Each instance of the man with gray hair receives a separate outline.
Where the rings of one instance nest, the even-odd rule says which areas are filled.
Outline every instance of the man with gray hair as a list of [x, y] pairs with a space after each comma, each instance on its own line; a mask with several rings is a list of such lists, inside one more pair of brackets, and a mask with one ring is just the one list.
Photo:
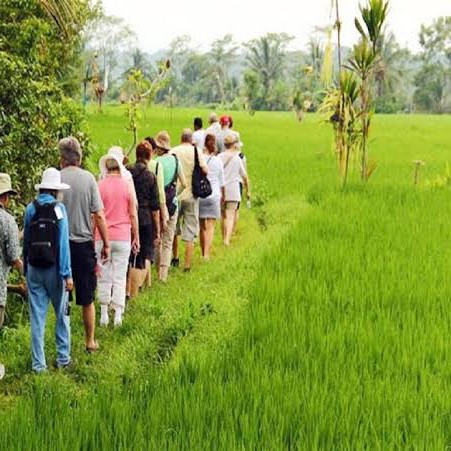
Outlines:
[[94, 301], [97, 282], [96, 270], [97, 266], [97, 259], [94, 246], [94, 239], [92, 221], [99, 230], [103, 245], [100, 258], [105, 262], [110, 256], [110, 247], [104, 211], [97, 183], [93, 175], [80, 167], [82, 158], [82, 153], [80, 145], [77, 139], [73, 137], [68, 137], [60, 140], [58, 147], [60, 152], [61, 176], [61, 182], [68, 184], [71, 188], [65, 192], [63, 202], [67, 211], [69, 222], [69, 232], [72, 274], [74, 282], [77, 305], [82, 306], [82, 313], [85, 332], [86, 352], [93, 352], [98, 350], [99, 346], [95, 339], [95, 312]]
[[[183, 130], [180, 145], [172, 149], [172, 153], [178, 157], [184, 177], [186, 181], [186, 186], [178, 196], [179, 206], [178, 228], [177, 232], [185, 243], [185, 252], [184, 271], [190, 271], [194, 250], [194, 243], [199, 231], [199, 202], [197, 198], [194, 198], [192, 190], [192, 179], [195, 163], [195, 151], [197, 151], [199, 163], [205, 175], [208, 174], [208, 167], [204, 158], [204, 154], [192, 145], [192, 132], [189, 128]], [[177, 235], [174, 240], [174, 254], [178, 254]], [[178, 263], [178, 255], [174, 255], [174, 260]]]

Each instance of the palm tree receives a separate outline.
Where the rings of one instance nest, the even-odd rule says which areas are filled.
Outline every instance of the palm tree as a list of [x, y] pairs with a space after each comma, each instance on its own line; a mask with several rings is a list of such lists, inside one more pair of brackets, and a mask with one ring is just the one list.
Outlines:
[[285, 59], [285, 52], [287, 44], [294, 38], [284, 33], [277, 34], [275, 33], [269, 33], [257, 39], [254, 39], [244, 45], [248, 51], [246, 58], [248, 66], [259, 75], [263, 88], [263, 94], [265, 101], [268, 101], [271, 88], [274, 82], [278, 80], [283, 71]]
[[64, 33], [66, 37], [70, 37], [74, 31], [78, 32], [74, 26], [78, 23], [78, 13], [80, 6], [85, 6], [83, 1], [77, 0], [39, 0], [37, 1], [55, 23], [62, 33]]

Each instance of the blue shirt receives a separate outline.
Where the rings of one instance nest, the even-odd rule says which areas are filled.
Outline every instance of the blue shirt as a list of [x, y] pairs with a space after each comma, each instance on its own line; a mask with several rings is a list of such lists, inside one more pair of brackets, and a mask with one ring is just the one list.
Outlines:
[[[64, 279], [72, 278], [69, 241], [69, 230], [67, 213], [64, 205], [58, 202], [55, 208], [59, 210], [62, 216], [58, 223], [59, 233], [58, 266], [59, 274]], [[32, 202], [26, 207], [24, 226], [24, 256], [27, 255], [27, 249], [29, 238], [29, 226], [37, 210]], [[51, 194], [40, 194], [37, 199], [38, 203], [41, 205], [56, 202], [56, 200]], [[25, 258], [24, 264], [26, 269], [27, 263]]]

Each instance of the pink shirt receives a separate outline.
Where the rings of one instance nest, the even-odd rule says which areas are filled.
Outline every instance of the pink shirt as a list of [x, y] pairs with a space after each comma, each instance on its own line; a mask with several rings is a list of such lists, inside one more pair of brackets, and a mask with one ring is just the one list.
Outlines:
[[[131, 241], [131, 223], [129, 211], [130, 205], [133, 199], [129, 186], [128, 181], [119, 176], [109, 175], [99, 182], [99, 189], [103, 204], [105, 213], [109, 239], [113, 241]], [[101, 239], [99, 231], [96, 229], [96, 241]]]

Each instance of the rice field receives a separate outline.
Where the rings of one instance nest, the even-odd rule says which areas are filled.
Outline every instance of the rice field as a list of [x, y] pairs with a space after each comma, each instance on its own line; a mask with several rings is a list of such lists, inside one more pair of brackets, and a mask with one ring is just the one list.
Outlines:
[[[19, 327], [7, 329], [0, 338], [0, 358], [9, 372], [0, 385], [0, 450], [187, 449], [191, 450], [370, 449], [445, 449], [451, 445], [451, 326], [450, 316], [451, 216], [449, 188], [429, 188], [426, 182], [445, 172], [445, 164], [451, 160], [451, 116], [375, 116], [369, 157], [378, 165], [367, 186], [362, 186], [355, 175], [346, 190], [340, 190], [331, 145], [331, 130], [314, 114], [299, 124], [290, 113], [258, 113], [253, 117], [240, 113], [231, 113], [245, 145], [254, 197], [252, 210], [243, 210], [233, 248], [224, 250], [216, 240], [213, 260], [207, 264], [196, 261], [191, 275], [175, 271], [166, 287], [157, 283], [131, 305], [121, 329], [99, 330], [102, 352], [96, 357], [84, 355], [79, 316], [72, 315], [75, 368], [65, 373], [53, 371], [37, 378], [29, 373], [29, 333], [25, 317]], [[89, 111], [88, 118], [95, 150], [88, 164], [94, 171], [99, 156], [114, 144], [129, 145], [132, 140], [124, 128], [126, 121], [122, 107], [109, 106], [102, 115]], [[140, 136], [153, 135], [161, 129], [168, 129], [175, 145], [182, 128], [191, 124], [194, 115], [207, 116], [209, 111], [149, 109], [140, 121]], [[413, 187], [413, 160], [424, 160], [418, 187]], [[51, 334], [48, 330], [48, 357], [54, 356]]]

